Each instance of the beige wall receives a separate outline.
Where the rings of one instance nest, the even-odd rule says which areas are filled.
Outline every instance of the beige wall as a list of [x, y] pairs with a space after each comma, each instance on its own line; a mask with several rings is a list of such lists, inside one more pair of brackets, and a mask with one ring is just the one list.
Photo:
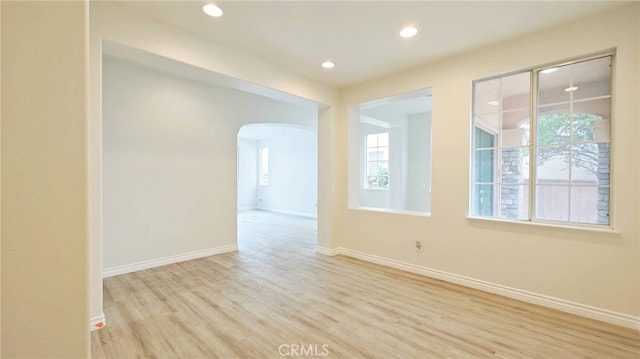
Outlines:
[[[638, 103], [639, 58], [638, 4], [626, 8], [389, 77], [378, 79], [342, 91], [341, 106], [321, 109], [319, 119], [319, 167], [324, 179], [319, 187], [319, 245], [326, 248], [343, 247], [579, 303], [637, 317], [639, 313], [639, 212], [638, 173], [640, 156], [636, 134], [640, 136]], [[100, 163], [100, 43], [105, 38], [329, 105], [336, 104], [335, 92], [247, 56], [129, 14], [105, 4], [92, 2], [92, 7], [109, 9], [92, 11], [91, 66], [91, 119], [89, 123], [90, 169], [86, 168], [86, 75], [86, 4], [82, 2], [2, 2], [2, 107], [1, 155], [2, 171], [2, 288], [1, 303], [2, 357], [88, 357], [87, 306], [87, 213], [91, 214], [91, 313], [102, 313], [101, 279]], [[468, 148], [470, 83], [472, 79], [586, 54], [618, 46], [613, 128], [614, 134], [615, 187], [614, 222], [619, 233], [613, 234], [471, 221], [466, 219], [468, 196]], [[348, 210], [346, 169], [348, 105], [427, 87], [434, 90], [432, 218]], [[87, 211], [86, 179], [88, 172], [91, 179], [91, 211]], [[423, 239], [425, 250], [417, 256], [412, 246], [414, 239]]]
[[2, 358], [85, 358], [89, 356], [88, 311], [86, 119], [87, 115], [87, 4], [82, 2], [2, 2], [2, 288]]
[[[637, 325], [640, 312], [638, 200], [640, 150], [637, 142], [639, 126], [638, 37], [638, 4], [631, 4], [626, 7], [466, 54], [450, 58], [409, 71], [377, 79], [345, 89], [341, 92], [343, 105], [339, 113], [341, 149], [345, 147], [348, 115], [347, 106], [428, 87], [433, 89], [432, 218], [347, 209], [342, 220], [342, 247], [365, 254], [382, 257], [413, 266], [430, 269], [514, 290], [532, 294], [537, 298], [550, 297], [558, 303], [568, 301], [585, 310], [606, 316], [610, 310], [620, 321]], [[469, 150], [471, 83], [474, 79], [555, 62], [609, 50], [617, 47], [614, 81], [613, 125], [614, 197], [612, 204], [615, 232], [610, 233], [483, 221], [467, 219], [469, 188]], [[347, 175], [347, 161], [341, 158], [339, 178]], [[423, 252], [417, 253], [414, 247], [416, 239], [423, 242]], [[343, 208], [347, 208], [347, 196], [343, 195], [341, 203]], [[347, 187], [345, 180], [340, 183], [340, 194]]]
[[[1, 271], [2, 265], [2, 219], [1, 221], [2, 216], [1, 211], [2, 193], [1, 174], [0, 175], [0, 357], [2, 352], [2, 311], [2, 282], [1, 277], [2, 269]], [[1, 83], [2, 75], [2, 42], [1, 38], [2, 20], [2, 6], [0, 3], [0, 173], [1, 173], [2, 163], [1, 164], [2, 153], [1, 149], [2, 145], [1, 135], [2, 123], [2, 87]]]

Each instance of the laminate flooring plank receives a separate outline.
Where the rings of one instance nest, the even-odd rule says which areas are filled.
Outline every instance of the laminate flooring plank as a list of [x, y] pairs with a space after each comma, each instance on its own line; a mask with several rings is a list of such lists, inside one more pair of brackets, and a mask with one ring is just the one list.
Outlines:
[[104, 305], [108, 326], [91, 334], [93, 358], [272, 358], [295, 357], [360, 358], [510, 358], [555, 358], [640, 359], [640, 336], [639, 332], [402, 271], [342, 256], [329, 257], [315, 253], [316, 220], [261, 211], [239, 212], [239, 251], [169, 265], [104, 279]]

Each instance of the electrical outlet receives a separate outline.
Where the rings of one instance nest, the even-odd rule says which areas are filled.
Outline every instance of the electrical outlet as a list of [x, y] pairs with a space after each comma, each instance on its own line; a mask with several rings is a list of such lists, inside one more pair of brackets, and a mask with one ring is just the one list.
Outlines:
[[418, 252], [422, 252], [422, 245], [421, 241], [416, 241], [415, 245], [416, 249]]

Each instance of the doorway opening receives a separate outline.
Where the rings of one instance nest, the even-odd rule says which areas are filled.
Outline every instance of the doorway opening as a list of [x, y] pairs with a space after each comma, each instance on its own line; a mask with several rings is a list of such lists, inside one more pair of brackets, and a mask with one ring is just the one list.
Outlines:
[[[313, 212], [309, 214], [312, 225], [310, 249], [331, 247], [328, 210], [331, 199], [329, 181], [331, 176], [329, 162], [332, 113], [329, 107], [315, 101], [237, 79], [152, 53], [104, 40], [98, 77], [101, 97], [96, 103], [95, 129], [91, 134], [92, 171], [94, 175], [90, 188], [92, 215], [90, 219], [92, 251], [90, 261], [91, 321], [94, 328], [104, 327], [103, 296], [103, 278], [218, 254], [233, 252], [237, 249], [237, 180], [233, 175], [237, 163], [238, 129], [255, 119], [266, 123], [298, 125], [312, 134], [316, 145], [313, 169], [315, 183], [311, 192], [316, 195], [319, 188], [324, 191], [318, 226]], [[322, 155], [321, 167], [326, 175], [318, 180], [318, 150]], [[292, 233], [304, 233], [297, 227], [289, 224], [278, 227], [293, 228]], [[277, 167], [273, 167], [270, 173], [274, 187]], [[305, 212], [298, 208], [290, 212]]]
[[249, 124], [242, 127], [238, 134], [237, 159], [238, 249], [264, 251], [268, 248], [272, 250], [284, 246], [313, 251], [317, 243], [318, 158], [317, 129], [310, 127], [287, 124]]

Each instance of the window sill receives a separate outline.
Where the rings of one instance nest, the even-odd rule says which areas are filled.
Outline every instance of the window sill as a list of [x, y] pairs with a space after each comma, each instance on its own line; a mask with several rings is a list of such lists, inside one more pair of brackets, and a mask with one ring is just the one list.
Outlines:
[[582, 225], [576, 225], [565, 223], [538, 222], [526, 221], [512, 220], [500, 218], [485, 217], [471, 216], [467, 216], [467, 219], [472, 222], [484, 223], [488, 222], [503, 223], [507, 225], [512, 224], [518, 226], [520, 225], [525, 226], [531, 226], [535, 227], [557, 229], [562, 230], [592, 232], [619, 236], [620, 232], [612, 227], [608, 226]]
[[391, 209], [387, 208], [367, 207], [351, 207], [350, 210], [370, 212], [377, 212], [393, 214], [408, 215], [412, 216], [425, 217], [431, 217], [431, 212], [426, 212], [407, 210]]

